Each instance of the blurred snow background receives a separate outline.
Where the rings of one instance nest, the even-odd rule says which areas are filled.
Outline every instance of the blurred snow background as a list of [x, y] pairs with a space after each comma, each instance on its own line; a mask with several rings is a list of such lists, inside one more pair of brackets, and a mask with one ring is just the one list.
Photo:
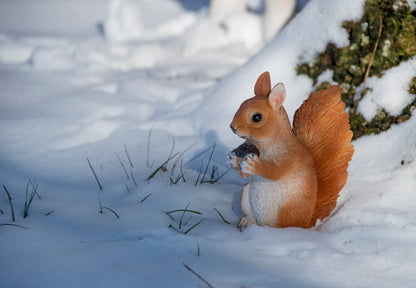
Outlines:
[[[238, 1], [219, 2], [215, 5], [230, 5], [229, 13], [214, 12], [207, 1], [143, 0], [2, 0], [0, 4], [0, 186], [0, 287], [125, 287], [135, 285], [143, 287], [204, 287], [204, 283], [183, 267], [183, 261], [216, 287], [411, 287], [414, 281], [416, 216], [415, 117], [379, 136], [366, 136], [354, 142], [356, 152], [350, 166], [350, 176], [334, 215], [316, 229], [276, 229], [252, 226], [241, 234], [235, 226], [241, 216], [239, 201], [240, 188], [245, 183], [231, 170], [216, 183], [200, 183], [217, 178], [227, 171], [225, 157], [229, 150], [242, 141], [228, 130], [235, 111], [243, 100], [253, 95], [253, 84], [262, 71], [270, 70], [273, 83], [284, 81], [288, 95], [285, 106], [291, 116], [313, 88], [312, 80], [296, 75], [295, 68], [299, 61], [309, 61], [331, 41], [341, 46], [349, 42], [341, 24], [344, 20], [359, 19], [363, 10], [363, 0], [315, 0], [297, 2], [296, 15], [274, 39], [266, 30], [271, 27], [265, 7], [269, 1], [248, 1], [245, 7]], [[414, 59], [387, 72], [382, 78], [369, 78], [367, 85], [375, 89], [362, 100], [362, 112], [367, 118], [383, 106], [394, 114], [415, 97], [404, 92], [414, 74]], [[23, 218], [21, 212], [34, 190], [28, 218]], [[13, 222], [6, 188], [12, 196], [16, 221]], [[286, 0], [282, 15], [289, 15], [293, 8]], [[172, 212], [186, 207], [202, 214]], [[104, 190], [98, 188], [92, 169], [93, 168]]]

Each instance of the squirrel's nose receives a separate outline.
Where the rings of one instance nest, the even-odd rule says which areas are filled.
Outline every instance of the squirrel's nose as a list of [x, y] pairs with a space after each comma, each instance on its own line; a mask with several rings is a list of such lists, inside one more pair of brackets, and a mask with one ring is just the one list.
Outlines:
[[231, 125], [230, 126], [230, 127], [234, 134], [235, 133], [236, 133], [237, 130]]

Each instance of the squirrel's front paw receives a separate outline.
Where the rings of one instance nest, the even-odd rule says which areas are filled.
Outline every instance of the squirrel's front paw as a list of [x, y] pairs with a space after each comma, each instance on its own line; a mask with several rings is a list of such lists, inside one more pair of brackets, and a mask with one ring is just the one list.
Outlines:
[[240, 161], [239, 166], [240, 170], [245, 174], [252, 175], [252, 174], [256, 174], [255, 171], [255, 167], [256, 165], [259, 161], [259, 157], [255, 154], [248, 154]]
[[235, 153], [234, 152], [230, 152], [228, 155], [227, 163], [230, 168], [235, 168], [233, 169], [237, 168], [237, 157]]

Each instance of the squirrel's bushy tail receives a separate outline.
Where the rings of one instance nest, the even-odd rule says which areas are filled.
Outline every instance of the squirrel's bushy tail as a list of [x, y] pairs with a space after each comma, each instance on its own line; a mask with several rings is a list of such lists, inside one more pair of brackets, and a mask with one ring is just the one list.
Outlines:
[[295, 112], [293, 124], [293, 131], [297, 137], [308, 150], [314, 159], [317, 176], [317, 204], [311, 222], [313, 227], [318, 219], [323, 219], [328, 216], [335, 207], [340, 191], [346, 183], [348, 175], [347, 169], [349, 161], [351, 160], [354, 150], [351, 140], [353, 135], [349, 125], [349, 115], [344, 111], [345, 105], [341, 98], [341, 94], [339, 86], [333, 86], [325, 90], [318, 91], [310, 95], [308, 99], [304, 101], [300, 108]]

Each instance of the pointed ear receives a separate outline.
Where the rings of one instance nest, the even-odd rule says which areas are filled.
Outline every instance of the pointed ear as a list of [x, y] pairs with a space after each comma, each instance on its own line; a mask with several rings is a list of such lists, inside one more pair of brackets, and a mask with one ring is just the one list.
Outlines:
[[267, 72], [262, 73], [257, 80], [257, 81], [254, 88], [254, 92], [256, 96], [262, 96], [266, 97], [270, 92], [271, 88], [271, 83], [270, 76], [269, 72], [265, 71]]
[[271, 91], [268, 98], [270, 106], [274, 109], [272, 110], [275, 111], [284, 103], [286, 96], [285, 88], [283, 83], [279, 83], [275, 85]]

